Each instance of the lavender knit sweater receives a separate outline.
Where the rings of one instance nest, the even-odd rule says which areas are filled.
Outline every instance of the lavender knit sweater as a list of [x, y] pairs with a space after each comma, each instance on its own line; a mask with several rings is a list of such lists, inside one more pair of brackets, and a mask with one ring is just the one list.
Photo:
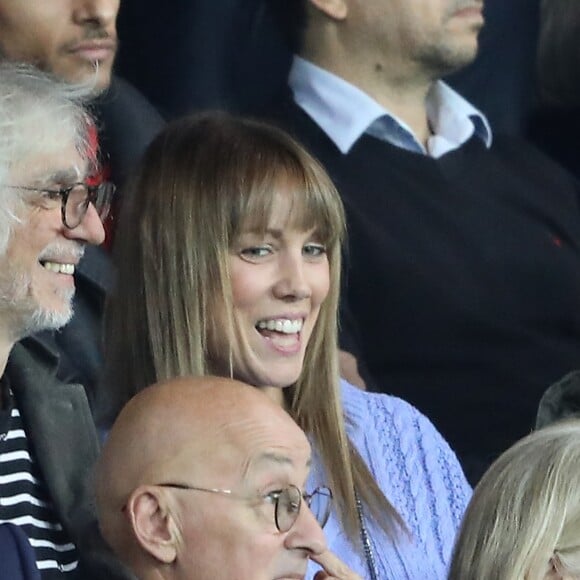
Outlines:
[[[406, 523], [411, 537], [401, 535], [394, 543], [367, 520], [366, 525], [370, 538], [379, 580], [430, 580], [445, 579], [455, 535], [471, 493], [455, 454], [427, 418], [409, 404], [397, 398], [381, 394], [364, 392], [342, 381], [343, 405], [347, 419], [348, 434], [387, 497]], [[370, 578], [365, 558], [357, 553], [345, 536], [333, 514], [324, 529], [330, 549], [363, 578]], [[320, 462], [313, 468], [310, 485], [315, 486], [325, 481]], [[311, 578], [318, 567], [311, 564], [307, 578]]]

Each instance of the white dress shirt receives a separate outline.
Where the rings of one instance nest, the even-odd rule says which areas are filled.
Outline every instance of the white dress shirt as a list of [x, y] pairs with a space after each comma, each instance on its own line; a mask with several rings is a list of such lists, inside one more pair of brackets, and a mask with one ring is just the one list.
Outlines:
[[356, 86], [300, 57], [295, 55], [289, 75], [289, 84], [296, 102], [325, 132], [343, 154], [348, 153], [357, 140], [365, 133], [407, 150], [437, 158], [459, 147], [470, 139], [474, 133], [489, 147], [492, 140], [491, 128], [485, 116], [462, 97], [442, 81], [435, 82], [429, 92], [426, 101], [427, 115], [432, 134], [429, 138], [426, 147], [417, 139], [408, 125], [387, 110]]

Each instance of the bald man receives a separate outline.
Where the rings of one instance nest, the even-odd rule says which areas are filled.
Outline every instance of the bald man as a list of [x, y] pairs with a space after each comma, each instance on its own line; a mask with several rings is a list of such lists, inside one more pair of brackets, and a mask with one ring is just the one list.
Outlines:
[[354, 580], [358, 577], [327, 551], [322, 529], [329, 512], [331, 496], [326, 487], [315, 490], [311, 496], [302, 491], [309, 474], [311, 450], [306, 436], [284, 410], [255, 388], [232, 380], [205, 377], [176, 379], [147, 388], [130, 401], [118, 417], [104, 448], [96, 473], [97, 503], [102, 534], [119, 557], [142, 580], [158, 579], [177, 580], [269, 580], [287, 578], [304, 578], [309, 558], [317, 562], [324, 568], [315, 579]]

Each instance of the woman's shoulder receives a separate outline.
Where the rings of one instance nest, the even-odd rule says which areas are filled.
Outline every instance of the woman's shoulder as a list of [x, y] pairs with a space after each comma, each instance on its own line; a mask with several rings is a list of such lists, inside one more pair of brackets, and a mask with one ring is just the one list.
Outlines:
[[455, 454], [430, 420], [414, 406], [400, 398], [381, 393], [375, 393], [361, 390], [345, 381], [341, 381], [343, 407], [348, 426], [349, 436], [355, 440], [365, 438], [367, 449], [371, 443], [383, 446], [393, 452], [401, 452], [418, 448], [425, 454], [438, 450], [455, 463], [457, 460]]
[[417, 409], [411, 404], [400, 398], [382, 393], [375, 393], [359, 389], [341, 378], [341, 386], [343, 407], [349, 422], [356, 426], [364, 427], [371, 421], [376, 420], [380, 422], [388, 421], [394, 430], [404, 430], [409, 426], [417, 422], [434, 429], [430, 421]]
[[410, 404], [398, 398], [383, 394], [362, 391], [343, 381], [342, 386], [343, 403], [349, 437], [365, 461], [382, 490], [405, 521], [412, 535], [431, 550], [439, 551], [442, 562], [448, 562], [454, 536], [471, 495], [471, 491], [455, 453], [428, 418]]
[[396, 478], [428, 480], [432, 488], [444, 487], [461, 498], [459, 503], [463, 505], [470, 495], [470, 489], [455, 453], [430, 420], [412, 405], [402, 399], [384, 394], [363, 391], [342, 380], [343, 405], [349, 437], [362, 455], [376, 477]]

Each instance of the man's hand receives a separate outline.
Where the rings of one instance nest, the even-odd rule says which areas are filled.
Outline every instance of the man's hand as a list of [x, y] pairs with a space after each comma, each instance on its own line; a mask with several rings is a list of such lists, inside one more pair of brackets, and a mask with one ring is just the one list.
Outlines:
[[320, 565], [323, 569], [314, 576], [314, 580], [363, 580], [360, 576], [351, 570], [336, 556], [331, 552], [327, 550], [321, 554], [311, 556], [312, 560]]

